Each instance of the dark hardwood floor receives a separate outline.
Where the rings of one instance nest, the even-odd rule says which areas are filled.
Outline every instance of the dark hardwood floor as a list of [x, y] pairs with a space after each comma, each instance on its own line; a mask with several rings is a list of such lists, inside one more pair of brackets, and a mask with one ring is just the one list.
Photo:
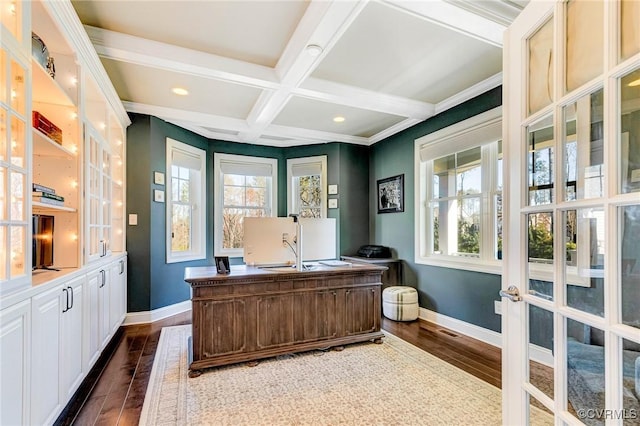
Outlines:
[[[181, 314], [147, 325], [135, 325], [123, 327], [123, 333], [116, 338], [113, 353], [103, 369], [92, 372], [95, 384], [86, 385], [78, 391], [68, 410], [59, 417], [57, 425], [137, 425], [139, 420], [157, 346], [162, 327], [191, 323], [191, 312]], [[396, 322], [383, 318], [382, 325], [383, 329], [483, 380], [497, 387], [501, 387], [501, 349], [421, 320], [408, 323]]]

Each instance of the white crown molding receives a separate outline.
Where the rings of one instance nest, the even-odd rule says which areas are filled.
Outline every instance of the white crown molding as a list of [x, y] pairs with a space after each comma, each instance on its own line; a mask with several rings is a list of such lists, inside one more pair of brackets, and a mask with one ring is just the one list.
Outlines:
[[480, 15], [492, 21], [505, 26], [509, 26], [522, 10], [523, 6], [514, 2], [502, 0], [485, 1], [469, 0], [445, 0], [446, 2], [473, 13], [477, 15]]
[[369, 138], [369, 145], [373, 145], [373, 144], [382, 140], [423, 121], [425, 119], [406, 119], [384, 130]]
[[438, 114], [464, 102], [501, 85], [502, 83], [502, 71], [466, 89], [447, 99], [436, 104], [435, 109], [435, 114]]
[[477, 39], [481, 41], [497, 47], [502, 47], [503, 39], [503, 33], [507, 26], [481, 16], [477, 15], [454, 4], [447, 3], [443, 0], [415, 1], [406, 0], [383, 0], [384, 3], [420, 18]]

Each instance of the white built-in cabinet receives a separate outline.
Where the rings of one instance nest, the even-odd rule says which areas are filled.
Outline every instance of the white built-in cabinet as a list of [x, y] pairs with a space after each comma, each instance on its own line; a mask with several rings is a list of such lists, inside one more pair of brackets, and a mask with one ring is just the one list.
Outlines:
[[[130, 121], [70, 1], [32, 1], [9, 0], [0, 2], [0, 393], [0, 424], [53, 424], [125, 319], [127, 302], [125, 212], [126, 129]], [[32, 214], [54, 216], [53, 247], [53, 266], [60, 271], [32, 271]], [[54, 75], [32, 55], [32, 32], [42, 39], [55, 63]], [[33, 183], [50, 188], [65, 199], [61, 206], [32, 199]], [[32, 120], [35, 111], [60, 128], [62, 139], [51, 137], [34, 126]]]

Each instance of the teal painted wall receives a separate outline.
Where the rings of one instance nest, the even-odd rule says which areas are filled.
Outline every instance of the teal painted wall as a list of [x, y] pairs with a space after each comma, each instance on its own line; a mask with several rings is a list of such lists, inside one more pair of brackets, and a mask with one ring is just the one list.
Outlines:
[[[498, 275], [479, 273], [415, 264], [414, 259], [415, 209], [414, 196], [414, 143], [416, 139], [498, 106], [502, 104], [502, 89], [499, 87], [442, 113], [373, 145], [370, 151], [370, 177], [369, 182], [370, 204], [369, 203], [371, 243], [389, 246], [404, 263], [404, 283], [418, 288], [421, 307], [476, 325], [496, 331], [500, 331], [500, 317], [494, 313], [494, 300], [497, 300], [502, 278]], [[400, 213], [377, 214], [376, 197], [376, 180], [404, 173], [405, 197], [405, 211]]]
[[[369, 174], [368, 149], [340, 143], [330, 143], [297, 147], [283, 148], [244, 144], [208, 139], [154, 117], [134, 114], [127, 135], [127, 214], [137, 213], [139, 226], [127, 226], [127, 249], [129, 256], [128, 312], [149, 311], [190, 299], [190, 289], [183, 279], [185, 267], [213, 265], [213, 241], [214, 193], [213, 152], [274, 158], [278, 159], [278, 191], [277, 210], [278, 216], [286, 216], [287, 210], [286, 159], [319, 155], [327, 155], [329, 184], [338, 184], [340, 201], [347, 207], [328, 210], [328, 216], [337, 218], [339, 240], [337, 249], [339, 254], [348, 254], [369, 241], [368, 210], [362, 207], [369, 205], [367, 180]], [[166, 224], [165, 203], [155, 203], [152, 198], [153, 190], [165, 187], [153, 184], [153, 171], [166, 172], [166, 137], [204, 149], [207, 153], [207, 256], [205, 260], [166, 264], [166, 245], [165, 234]], [[242, 263], [242, 258], [235, 258], [230, 260], [234, 264]], [[341, 226], [346, 220], [349, 226]]]

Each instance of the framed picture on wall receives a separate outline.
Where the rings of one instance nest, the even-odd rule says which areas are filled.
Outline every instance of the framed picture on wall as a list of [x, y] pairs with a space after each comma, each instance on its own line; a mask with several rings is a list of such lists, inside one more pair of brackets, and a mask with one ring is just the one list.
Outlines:
[[383, 179], [377, 180], [377, 197], [378, 213], [387, 213], [404, 212], [404, 174], [399, 175]]

